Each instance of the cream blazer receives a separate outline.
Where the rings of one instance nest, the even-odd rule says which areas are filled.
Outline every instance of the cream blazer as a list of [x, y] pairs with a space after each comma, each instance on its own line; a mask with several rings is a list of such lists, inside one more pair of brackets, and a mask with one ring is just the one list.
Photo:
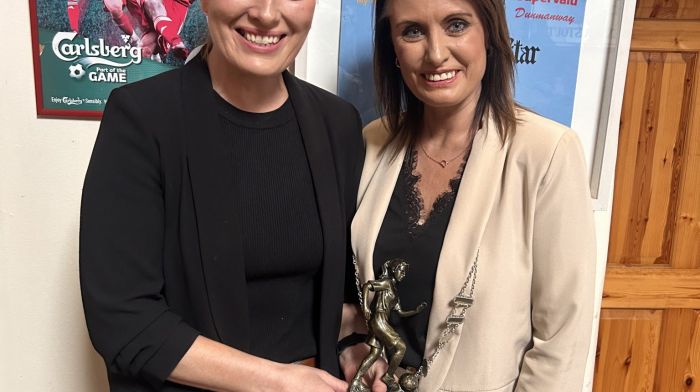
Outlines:
[[[493, 123], [489, 121], [475, 136], [472, 153], [466, 165], [440, 254], [426, 345], [426, 357], [434, 352], [438, 338], [452, 309], [452, 300], [459, 292], [478, 253], [478, 264], [473, 306], [467, 312], [464, 322], [437, 357], [427, 376], [420, 383], [419, 392], [448, 391], [488, 391], [581, 392], [592, 327], [594, 294], [595, 254], [594, 222], [583, 153], [576, 134], [566, 127], [529, 112], [518, 110], [519, 125], [513, 135], [503, 146]], [[378, 119], [365, 128], [366, 155], [358, 196], [358, 209], [352, 223], [352, 244], [362, 282], [373, 279], [372, 260], [376, 240], [393, 192], [405, 154], [405, 147], [392, 161], [390, 149], [382, 150], [390, 134]], [[421, 260], [408, 260], [410, 265]]]

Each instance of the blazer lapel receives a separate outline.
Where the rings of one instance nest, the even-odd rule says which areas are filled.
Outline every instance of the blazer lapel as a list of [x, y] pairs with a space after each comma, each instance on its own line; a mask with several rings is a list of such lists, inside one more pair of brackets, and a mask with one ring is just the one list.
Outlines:
[[327, 369], [338, 366], [334, 348], [337, 340], [336, 328], [340, 322], [340, 309], [337, 304], [342, 303], [343, 286], [331, 283], [338, 281], [338, 276], [343, 276], [346, 257], [346, 226], [341, 207], [334, 162], [327, 126], [315, 103], [316, 99], [302, 83], [288, 72], [283, 72], [284, 79], [297, 119], [311, 172], [322, 229], [324, 245], [324, 254], [322, 274], [321, 320], [332, 321], [333, 325], [323, 325], [319, 330], [319, 347], [328, 349], [319, 352], [320, 366]]
[[192, 188], [203, 269], [213, 321], [219, 341], [246, 351], [249, 346], [249, 331], [248, 302], [245, 279], [245, 268], [242, 255], [240, 219], [235, 208], [238, 197], [235, 187], [233, 152], [231, 142], [223, 133], [216, 110], [217, 104], [214, 98], [208, 67], [200, 58], [188, 63], [182, 78], [182, 87], [186, 101], [183, 110], [185, 121], [187, 164]]
[[[378, 161], [374, 165], [366, 158], [362, 182], [368, 181], [367, 187], [361, 194], [358, 200], [358, 209], [351, 226], [353, 252], [357, 260], [358, 270], [362, 283], [375, 279], [373, 265], [374, 247], [393, 193], [406, 152], [406, 148], [402, 148], [394, 159], [391, 159], [393, 149], [387, 148], [377, 157]], [[368, 146], [367, 154], [372, 154], [377, 152]], [[374, 294], [370, 293], [369, 301]], [[372, 166], [374, 166], [374, 170], [370, 173]], [[365, 176], [371, 176], [366, 180]]]
[[[501, 185], [500, 179], [508, 147], [503, 145], [492, 121], [488, 121], [486, 129], [480, 129], [475, 138], [471, 154], [466, 166], [443, 243], [438, 266], [425, 350], [426, 357], [431, 356], [435, 350], [447, 318], [451, 312], [454, 298], [459, 292], [476, 258], [486, 225]], [[462, 325], [434, 361], [427, 375], [420, 383], [420, 391], [435, 391], [439, 389], [450, 368], [461, 333]], [[481, 260], [482, 264], [489, 260]], [[469, 318], [469, 310], [465, 316]]]

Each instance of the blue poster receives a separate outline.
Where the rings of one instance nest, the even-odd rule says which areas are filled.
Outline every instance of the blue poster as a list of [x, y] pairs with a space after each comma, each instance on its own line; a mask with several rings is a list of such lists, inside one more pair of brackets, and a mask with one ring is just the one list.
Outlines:
[[[585, 11], [585, 0], [504, 0], [511, 38], [511, 45], [516, 61], [516, 100], [526, 107], [544, 116], [566, 125], [571, 125], [581, 43], [581, 35]], [[364, 0], [342, 0], [338, 84], [338, 94], [353, 103], [359, 110], [365, 123], [377, 118], [372, 77], [372, 48], [373, 2]]]
[[585, 0], [506, 0], [505, 5], [511, 40], [511, 45], [516, 61], [516, 84], [515, 95], [516, 101], [542, 115], [570, 127], [572, 117], [581, 43], [581, 35], [585, 10]]
[[373, 81], [373, 68], [372, 64], [373, 52], [373, 11], [374, 5], [373, 1], [353, 0], [342, 0], [341, 11], [341, 24], [339, 50], [338, 95], [354, 104], [360, 113], [365, 124], [378, 117], [376, 109]]

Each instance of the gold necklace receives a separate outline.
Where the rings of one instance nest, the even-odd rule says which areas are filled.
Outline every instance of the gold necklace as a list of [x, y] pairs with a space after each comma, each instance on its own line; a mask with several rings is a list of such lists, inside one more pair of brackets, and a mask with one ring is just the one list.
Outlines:
[[440, 160], [436, 159], [429, 155], [423, 146], [423, 144], [419, 142], [419, 146], [422, 151], [427, 158], [437, 164], [443, 168], [446, 168], [447, 165], [456, 159], [464, 155], [466, 151], [466, 148], [462, 151], [456, 156], [450, 159], [446, 160]]

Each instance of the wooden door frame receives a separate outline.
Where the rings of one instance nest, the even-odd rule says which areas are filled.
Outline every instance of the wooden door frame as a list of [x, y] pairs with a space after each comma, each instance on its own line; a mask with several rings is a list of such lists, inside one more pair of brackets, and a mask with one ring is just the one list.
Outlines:
[[635, 13], [637, 0], [612, 0], [618, 2], [622, 2], [619, 18], [619, 33], [616, 51], [609, 51], [609, 57], [614, 55], [614, 59], [610, 59], [607, 69], [606, 81], [610, 81], [609, 97], [603, 97], [600, 105], [610, 104], [606, 114], [601, 110], [600, 126], [596, 139], [592, 165], [591, 183], [597, 182], [597, 195], [593, 198], [597, 240], [596, 284], [595, 289], [595, 314], [593, 322], [593, 327], [585, 375], [583, 392], [592, 391], [602, 300], [603, 288], [606, 274], [608, 249], [612, 217], [613, 190], [615, 177], [621, 115]]

